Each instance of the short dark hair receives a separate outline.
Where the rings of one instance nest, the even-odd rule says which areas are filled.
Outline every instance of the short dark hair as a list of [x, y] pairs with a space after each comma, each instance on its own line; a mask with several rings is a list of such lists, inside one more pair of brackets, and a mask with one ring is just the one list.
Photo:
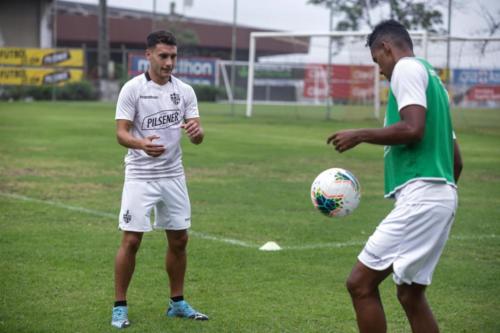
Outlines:
[[147, 48], [152, 48], [156, 46], [158, 44], [163, 44], [175, 46], [177, 45], [177, 42], [175, 37], [174, 34], [168, 31], [160, 30], [161, 31], [157, 31], [150, 33], [147, 37]]
[[371, 48], [373, 47], [377, 47], [382, 38], [386, 37], [392, 41], [396, 47], [401, 48], [409, 47], [413, 51], [413, 43], [407, 30], [401, 23], [395, 20], [390, 19], [383, 21], [376, 25], [371, 34], [368, 35], [367, 40], [367, 46]]

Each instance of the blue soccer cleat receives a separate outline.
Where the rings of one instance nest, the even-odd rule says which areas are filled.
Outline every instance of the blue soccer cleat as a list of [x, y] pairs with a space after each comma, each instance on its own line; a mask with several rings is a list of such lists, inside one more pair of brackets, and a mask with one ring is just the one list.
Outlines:
[[191, 319], [196, 320], [208, 320], [208, 316], [202, 313], [195, 311], [186, 301], [182, 300], [183, 301], [174, 302], [170, 301], [168, 309], [166, 313], [167, 317], [178, 317]]
[[128, 307], [126, 306], [115, 306], [117, 307], [113, 307], [111, 324], [112, 326], [120, 329], [129, 327], [130, 323], [128, 319]]

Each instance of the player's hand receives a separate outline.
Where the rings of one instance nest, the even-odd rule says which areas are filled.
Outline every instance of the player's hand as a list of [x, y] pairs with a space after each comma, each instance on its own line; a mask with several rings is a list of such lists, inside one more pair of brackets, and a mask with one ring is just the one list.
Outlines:
[[147, 154], [153, 157], [157, 157], [164, 153], [166, 149], [163, 145], [153, 143], [153, 140], [159, 139], [160, 137], [156, 135], [152, 135], [152, 136], [145, 137], [142, 141], [142, 145], [141, 149], [145, 151], [146, 153]]
[[343, 130], [345, 131], [340, 131], [329, 136], [327, 140], [327, 144], [333, 144], [336, 150], [341, 153], [354, 147], [361, 142], [359, 134], [357, 130]]
[[203, 130], [200, 125], [200, 123], [197, 118], [193, 119], [188, 119], [185, 123], [181, 124], [181, 128], [183, 128], [190, 139], [193, 143], [200, 143], [203, 138]]

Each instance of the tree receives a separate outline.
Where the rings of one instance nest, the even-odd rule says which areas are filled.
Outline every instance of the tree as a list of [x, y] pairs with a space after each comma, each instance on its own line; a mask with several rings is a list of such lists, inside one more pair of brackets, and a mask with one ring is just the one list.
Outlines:
[[199, 44], [199, 38], [196, 32], [187, 25], [188, 21], [180, 15], [176, 14], [170, 14], [154, 21], [154, 30], [164, 29], [169, 31], [173, 33], [176, 37], [177, 43], [183, 47], [191, 46], [195, 46]]
[[422, 29], [432, 32], [436, 32], [442, 30], [440, 26], [443, 22], [441, 11], [435, 7], [445, 0], [435, 0], [432, 6], [428, 0], [426, 3], [413, 0], [308, 0], [309, 4], [325, 6], [333, 11], [333, 15], [340, 18], [336, 25], [335, 29], [344, 31], [349, 30], [358, 31], [361, 25], [366, 25], [373, 29], [372, 15], [374, 10], [377, 9], [388, 12], [387, 18], [392, 18], [399, 21], [409, 29], [415, 30]]
[[[480, 5], [480, 7], [479, 14], [482, 15], [487, 26], [486, 31], [486, 33], [490, 36], [494, 36], [499, 30], [500, 32], [500, 10], [498, 11], [497, 11], [496, 15], [492, 14], [490, 9], [489, 11], [484, 5]], [[481, 54], [485, 54], [486, 49], [488, 45], [488, 41], [484, 41], [486, 42], [482, 42], [481, 48]]]

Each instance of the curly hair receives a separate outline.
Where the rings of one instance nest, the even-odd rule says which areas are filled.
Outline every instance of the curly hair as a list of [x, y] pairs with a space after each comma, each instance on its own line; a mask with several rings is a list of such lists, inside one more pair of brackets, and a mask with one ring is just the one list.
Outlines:
[[405, 48], [407, 47], [413, 50], [413, 43], [409, 34], [406, 28], [399, 22], [391, 19], [383, 21], [376, 25], [371, 34], [368, 35], [366, 45], [371, 48], [378, 47], [378, 45], [384, 38], [390, 40], [396, 46], [400, 48]]

